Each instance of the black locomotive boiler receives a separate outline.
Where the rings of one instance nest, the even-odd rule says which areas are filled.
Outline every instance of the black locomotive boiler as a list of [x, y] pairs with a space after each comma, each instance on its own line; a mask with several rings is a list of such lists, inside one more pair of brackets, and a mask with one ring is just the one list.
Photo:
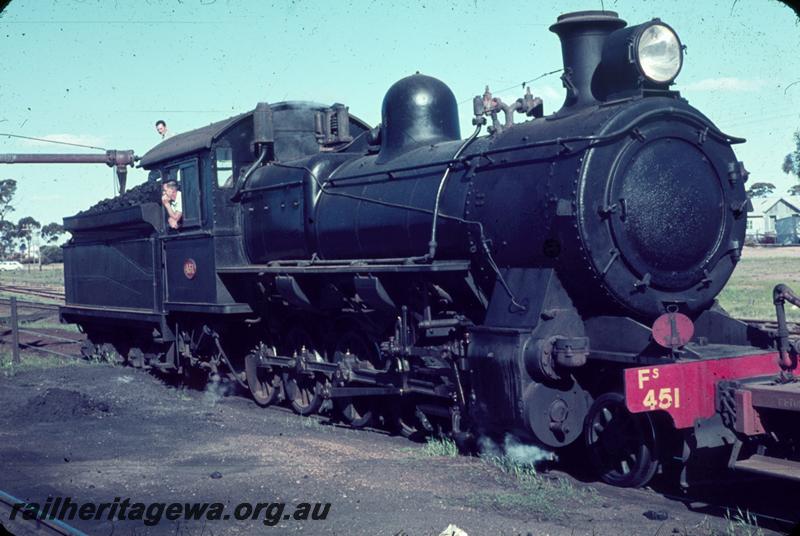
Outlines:
[[[456, 98], [438, 79], [416, 73], [392, 85], [383, 100], [381, 124], [375, 129], [349, 114], [348, 107], [300, 103], [259, 104], [253, 111], [163, 141], [139, 160], [152, 179], [108, 203], [64, 220], [73, 237], [64, 249], [66, 301], [60, 315], [88, 333], [87, 352], [113, 354], [134, 365], [185, 373], [199, 369], [246, 384], [259, 405], [287, 402], [300, 415], [331, 409], [355, 427], [380, 422], [410, 436], [443, 431], [464, 438], [507, 434], [555, 449], [583, 444], [603, 480], [631, 487], [647, 483], [665, 460], [679, 459], [687, 466], [693, 457], [726, 448], [732, 466], [756, 470], [794, 463], [797, 434], [790, 408], [760, 405], [748, 378], [789, 373], [797, 359], [768, 335], [726, 315], [714, 302], [740, 258], [746, 226], [746, 172], [730, 147], [744, 140], [728, 136], [670, 87], [683, 65], [683, 48], [673, 28], [657, 19], [630, 27], [609, 10], [563, 14], [551, 28], [562, 41], [565, 102], [557, 112], [543, 117], [541, 101], [528, 95], [509, 105], [487, 96], [474, 99], [475, 133], [461, 140]], [[168, 229], [158, 198], [163, 180], [179, 181], [185, 209], [180, 230]], [[478, 135], [491, 116], [490, 135]]]

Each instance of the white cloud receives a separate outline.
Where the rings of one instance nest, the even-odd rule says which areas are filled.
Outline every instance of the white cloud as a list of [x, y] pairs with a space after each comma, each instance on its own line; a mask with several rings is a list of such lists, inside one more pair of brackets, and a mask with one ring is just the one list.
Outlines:
[[[62, 133], [60, 134], [49, 134], [42, 136], [31, 136], [47, 140], [96, 147], [103, 147], [105, 143], [105, 139], [94, 135], [76, 134]], [[45, 147], [55, 147], [56, 144], [47, 142], [27, 139], [21, 139], [20, 144], [28, 146]]]
[[682, 91], [717, 91], [740, 92], [750, 92], [759, 90], [767, 84], [764, 80], [754, 79], [744, 79], [733, 77], [722, 77], [718, 78], [709, 78], [686, 84], [678, 88]]

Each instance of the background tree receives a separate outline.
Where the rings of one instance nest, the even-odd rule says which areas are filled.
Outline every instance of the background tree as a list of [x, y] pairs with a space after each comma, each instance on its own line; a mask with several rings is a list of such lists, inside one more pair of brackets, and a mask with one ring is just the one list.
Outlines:
[[57, 223], [50, 223], [41, 228], [41, 233], [42, 239], [45, 243], [49, 244], [53, 244], [57, 243], [65, 231], [63, 226]]
[[800, 196], [800, 184], [796, 184], [789, 188], [790, 189], [786, 192], [792, 196]]
[[758, 182], [751, 185], [747, 192], [748, 197], [752, 199], [766, 197], [772, 194], [776, 188], [774, 184], [766, 182]]
[[0, 258], [5, 258], [13, 249], [14, 242], [16, 237], [16, 226], [11, 222], [0, 220]]
[[40, 250], [43, 264], [58, 263], [63, 262], [63, 251], [60, 246], [52, 245], [43, 245]]
[[13, 249], [14, 235], [16, 230], [14, 225], [6, 220], [6, 216], [13, 211], [12, 201], [17, 188], [17, 184], [15, 180], [11, 179], [0, 180], [0, 258], [4, 258]]
[[29, 238], [34, 230], [41, 229], [41, 224], [34, 218], [30, 216], [27, 216], [20, 219], [17, 224], [17, 228], [19, 231], [21, 238]]
[[794, 174], [794, 165], [793, 154], [786, 154], [784, 161], [782, 165], [782, 169], [784, 173], [789, 174]]
[[782, 167], [783, 172], [790, 175], [794, 175], [800, 181], [800, 129], [794, 133], [793, 139], [795, 147], [793, 151], [786, 155], [783, 162]]
[[16, 226], [16, 238], [19, 245], [19, 251], [24, 255], [30, 255], [31, 245], [31, 240], [34, 230], [41, 229], [41, 225], [37, 220], [29, 216], [20, 218]]
[[42, 227], [41, 232], [41, 237], [42, 243], [40, 247], [40, 252], [42, 264], [58, 263], [63, 262], [63, 249], [57, 244], [65, 232], [64, 227], [57, 223], [50, 223]]
[[17, 182], [12, 179], [7, 179], [3, 180], [0, 180], [0, 222], [5, 221], [7, 215], [14, 211], [12, 203], [17, 187]]

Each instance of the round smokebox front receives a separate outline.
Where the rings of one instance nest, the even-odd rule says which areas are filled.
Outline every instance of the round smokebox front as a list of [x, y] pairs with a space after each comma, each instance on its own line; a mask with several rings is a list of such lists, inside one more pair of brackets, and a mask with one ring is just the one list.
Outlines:
[[633, 145], [623, 158], [611, 184], [610, 201], [618, 203], [619, 216], [610, 219], [612, 232], [624, 261], [629, 263], [634, 272], [642, 277], [648, 274], [652, 286], [665, 289], [685, 289], [702, 279], [702, 268], [716, 252], [724, 230], [724, 194], [717, 173], [704, 153], [692, 144], [680, 138], [666, 137], [641, 145]]
[[710, 304], [728, 280], [739, 257], [745, 232], [747, 199], [742, 178], [730, 172], [739, 166], [727, 140], [704, 133], [707, 120], [688, 106], [677, 112], [675, 100], [653, 98], [625, 110], [606, 125], [607, 140], [591, 149], [584, 160], [578, 185], [579, 229], [584, 256], [592, 263], [593, 278], [607, 294], [636, 316], [654, 318], [673, 306], [688, 314], [701, 311]]

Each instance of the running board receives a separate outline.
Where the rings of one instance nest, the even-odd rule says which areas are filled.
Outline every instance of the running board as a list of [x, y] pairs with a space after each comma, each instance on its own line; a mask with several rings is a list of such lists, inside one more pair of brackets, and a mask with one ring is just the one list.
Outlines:
[[733, 466], [737, 470], [745, 471], [762, 475], [772, 476], [785, 479], [800, 481], [800, 462], [788, 460], [761, 455], [754, 455], [747, 459], [736, 461]]
[[742, 388], [751, 392], [752, 404], [754, 407], [761, 408], [800, 412], [800, 382], [780, 383], [775, 383], [772, 381], [763, 381], [753, 384], [745, 384]]

